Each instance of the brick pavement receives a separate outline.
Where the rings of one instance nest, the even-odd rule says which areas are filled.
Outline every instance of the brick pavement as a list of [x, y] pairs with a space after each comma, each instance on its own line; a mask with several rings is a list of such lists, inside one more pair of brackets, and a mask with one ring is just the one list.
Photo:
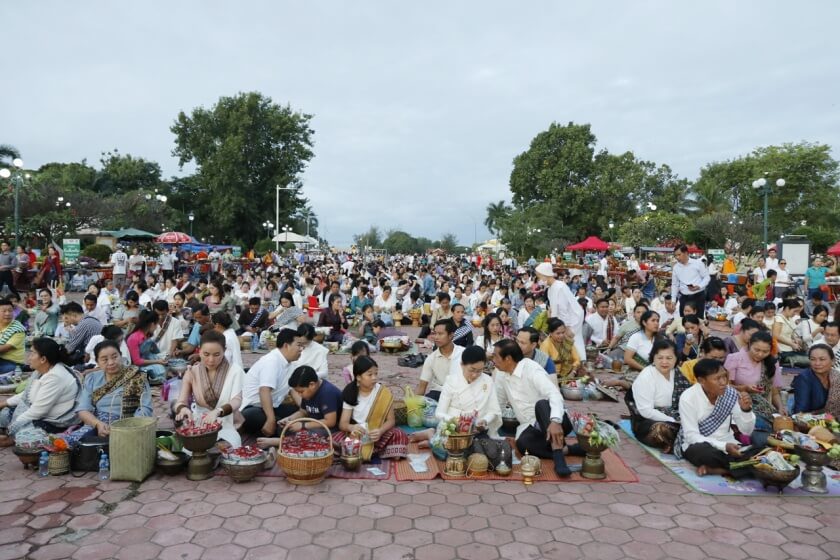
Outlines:
[[[315, 487], [295, 487], [280, 479], [261, 479], [238, 485], [223, 477], [195, 483], [184, 478], [155, 475], [140, 485], [118, 482], [98, 483], [91, 474], [78, 479], [68, 476], [39, 479], [30, 471], [23, 471], [9, 449], [0, 452], [0, 558], [96, 560], [100, 558], [182, 560], [198, 558], [396, 559], [597, 558], [683, 559], [804, 558], [811, 560], [840, 558], [840, 500], [820, 498], [709, 496], [694, 492], [626, 437], [618, 452], [641, 480], [634, 484], [581, 483], [565, 484], [537, 483], [530, 487], [514, 482], [419, 482], [328, 480]], [[387, 383], [403, 385], [420, 371], [397, 367], [394, 356], [376, 356]], [[594, 408], [606, 418], [617, 419], [624, 405], [592, 402], [570, 404], [571, 409]], [[331, 376], [336, 377], [348, 356], [330, 356]]]

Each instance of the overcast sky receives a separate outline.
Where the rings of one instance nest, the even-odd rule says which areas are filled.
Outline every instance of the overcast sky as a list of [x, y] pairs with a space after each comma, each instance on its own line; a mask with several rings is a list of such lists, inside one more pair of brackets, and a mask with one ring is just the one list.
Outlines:
[[[574, 2], [385, 2], [146, 1], [142, 2], [1, 2], [0, 10], [5, 48], [0, 142], [18, 146], [27, 167], [85, 159], [98, 165], [99, 153], [112, 148], [159, 162], [166, 176], [183, 174], [171, 154], [174, 137], [168, 129], [179, 111], [212, 104], [220, 97], [254, 89], [313, 116], [315, 157], [303, 177], [305, 190], [321, 220], [321, 233], [335, 245], [348, 245], [372, 223], [436, 239], [451, 231], [465, 244], [488, 237], [483, 224], [487, 203], [509, 197], [508, 183], [513, 158], [553, 121], [591, 123], [600, 147], [671, 165], [682, 176], [694, 178], [704, 163], [743, 155], [759, 145], [806, 140], [840, 146], [840, 48], [836, 39], [840, 3], [831, 1]], [[255, 213], [254, 226], [273, 217], [273, 209]]]

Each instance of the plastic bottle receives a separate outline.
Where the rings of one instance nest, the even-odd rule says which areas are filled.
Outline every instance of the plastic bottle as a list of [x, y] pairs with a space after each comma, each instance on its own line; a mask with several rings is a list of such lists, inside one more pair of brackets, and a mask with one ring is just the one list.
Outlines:
[[98, 478], [99, 480], [104, 481], [109, 480], [110, 476], [110, 471], [108, 455], [103, 453], [100, 458]]
[[39, 462], [39, 468], [38, 473], [39, 477], [45, 477], [49, 476], [49, 459], [48, 452], [42, 451], [40, 455]]
[[260, 338], [258, 333], [254, 332], [251, 337], [251, 349], [252, 353], [257, 351], [259, 347], [259, 342]]

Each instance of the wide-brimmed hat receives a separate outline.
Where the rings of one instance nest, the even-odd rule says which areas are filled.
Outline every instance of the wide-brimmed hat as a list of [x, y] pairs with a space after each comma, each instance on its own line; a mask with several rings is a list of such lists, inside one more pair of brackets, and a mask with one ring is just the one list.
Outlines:
[[544, 262], [537, 265], [535, 269], [536, 273], [544, 276], [551, 277], [555, 277], [555, 273], [554, 273], [552, 265], [549, 263]]

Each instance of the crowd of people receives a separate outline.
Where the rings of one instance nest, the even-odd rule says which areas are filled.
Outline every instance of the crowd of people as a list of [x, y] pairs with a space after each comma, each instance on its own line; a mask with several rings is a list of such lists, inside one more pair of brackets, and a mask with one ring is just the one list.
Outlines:
[[[380, 380], [375, 354], [383, 337], [405, 335], [399, 330], [420, 315], [431, 352], [422, 365], [416, 392], [438, 402], [436, 415], [443, 419], [476, 410], [481, 437], [498, 438], [502, 408], [510, 407], [520, 423], [515, 442], [520, 451], [553, 459], [559, 476], [571, 474], [564, 457], [582, 450], [564, 441], [572, 429], [559, 387], [566, 381], [591, 373], [585, 363], [595, 355], [608, 367], [629, 372], [615, 384], [625, 388], [634, 434], [643, 442], [684, 457], [703, 473], [724, 471], [750, 441], [754, 450], [765, 444], [775, 414], [826, 409], [840, 415], [840, 353], [840, 325], [822, 301], [827, 270], [817, 258], [805, 278], [807, 298], [801, 298], [791, 284], [778, 283], [784, 265], [771, 252], [749, 291], [723, 286], [719, 270], [689, 256], [686, 246], [676, 247], [671, 281], [649, 299], [650, 281], [636, 262], [621, 281], [609, 275], [605, 257], [589, 270], [552, 264], [466, 257], [400, 256], [372, 258], [349, 254], [275, 255], [248, 270], [221, 266], [205, 275], [179, 269], [173, 253], [157, 270], [143, 270], [139, 253], [114, 252], [113, 277], [89, 285], [81, 305], [50, 288], [0, 299], [0, 381], [10, 382], [29, 372], [21, 393], [0, 402], [0, 426], [7, 434], [4, 441], [43, 441], [52, 434], [65, 433], [74, 442], [93, 436], [106, 437], [115, 418], [153, 415], [151, 386], [173, 378], [173, 359], [188, 362], [169, 409], [176, 420], [220, 421], [222, 445], [238, 446], [248, 437], [264, 448], [276, 446], [279, 431], [315, 428], [291, 421], [303, 417], [316, 418], [335, 431], [337, 442], [352, 433], [366, 441], [365, 456], [405, 457], [410, 438], [396, 425], [393, 394]], [[351, 352], [342, 389], [328, 379], [328, 343]], [[802, 365], [791, 403], [783, 399], [780, 364]], [[716, 337], [706, 317], [728, 316], [734, 332], [725, 338]], [[241, 352], [248, 345], [266, 352], [245, 372]], [[28, 358], [23, 346], [30, 339]]]

